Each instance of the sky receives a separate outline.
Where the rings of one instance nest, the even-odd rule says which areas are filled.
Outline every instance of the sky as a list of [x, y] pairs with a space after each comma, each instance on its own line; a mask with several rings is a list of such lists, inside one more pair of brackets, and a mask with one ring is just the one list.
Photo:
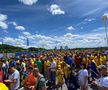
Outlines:
[[[58, 48], [61, 46], [65, 47], [66, 45], [70, 48], [76, 48], [99, 47], [103, 47], [107, 45], [106, 42], [106, 37], [104, 24], [102, 20], [102, 16], [104, 15], [108, 16], [108, 1], [106, 0], [0, 0], [0, 44], [2, 44], [2, 43], [16, 46], [25, 48], [30, 47], [35, 47], [39, 48], [42, 47], [48, 49], [52, 49], [56, 46]], [[27, 46], [27, 37], [29, 41], [29, 46]]]

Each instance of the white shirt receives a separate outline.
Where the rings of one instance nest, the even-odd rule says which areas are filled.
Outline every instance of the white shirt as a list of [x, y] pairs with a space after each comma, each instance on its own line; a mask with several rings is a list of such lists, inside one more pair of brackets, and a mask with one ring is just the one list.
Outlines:
[[12, 80], [16, 79], [16, 83], [14, 84], [12, 84], [11, 90], [14, 90], [19, 88], [20, 86], [20, 75], [18, 70], [17, 70], [12, 74], [11, 78]]
[[[84, 79], [87, 75], [88, 77], [88, 71], [85, 69], [83, 69], [79, 71], [79, 82], [82, 87], [84, 84]], [[88, 85], [88, 81], [87, 80], [86, 85]]]
[[108, 88], [108, 76], [104, 77], [101, 77], [98, 81], [99, 86]]
[[24, 69], [25, 72], [26, 70], [26, 65], [23, 61], [22, 64], [22, 65]]
[[56, 71], [56, 67], [57, 65], [55, 61], [54, 60], [51, 64], [51, 71]]
[[6, 68], [6, 64], [4, 62], [2, 66], [4, 68]]

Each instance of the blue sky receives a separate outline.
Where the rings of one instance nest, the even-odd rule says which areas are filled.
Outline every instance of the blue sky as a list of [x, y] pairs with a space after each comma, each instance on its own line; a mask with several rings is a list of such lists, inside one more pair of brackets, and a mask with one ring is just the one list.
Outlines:
[[60, 46], [66, 46], [66, 45], [70, 48], [89, 47], [93, 47], [106, 46], [105, 38], [105, 33], [104, 26], [102, 21], [102, 17], [105, 13], [108, 17], [107, 10], [108, 12], [108, 1], [106, 0], [0, 0], [0, 42], [1, 44], [3, 40], [3, 43], [7, 44], [26, 48], [26, 38], [30, 38], [29, 39], [30, 44], [29, 47], [40, 47], [49, 48], [47, 49], [54, 48], [56, 45], [59, 49]]

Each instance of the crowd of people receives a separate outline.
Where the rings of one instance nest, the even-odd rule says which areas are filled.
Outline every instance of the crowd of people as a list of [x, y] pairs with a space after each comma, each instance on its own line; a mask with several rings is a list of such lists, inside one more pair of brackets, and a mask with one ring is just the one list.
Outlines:
[[78, 90], [76, 89], [80, 88], [80, 90], [88, 90], [89, 85], [93, 90], [108, 90], [108, 83], [107, 68], [108, 52], [103, 51], [87, 50], [79, 51], [73, 50], [61, 51], [53, 50], [51, 51], [45, 51], [45, 52], [41, 54], [37, 54], [27, 55], [26, 54], [15, 57], [11, 57], [6, 59], [1, 58], [0, 61], [0, 82], [5, 84], [9, 89], [10, 90], [19, 90], [19, 88], [24, 87], [24, 90], [54, 90], [52, 89], [57, 90], [60, 88], [63, 89], [63, 84], [65, 83], [68, 89], [69, 90]]

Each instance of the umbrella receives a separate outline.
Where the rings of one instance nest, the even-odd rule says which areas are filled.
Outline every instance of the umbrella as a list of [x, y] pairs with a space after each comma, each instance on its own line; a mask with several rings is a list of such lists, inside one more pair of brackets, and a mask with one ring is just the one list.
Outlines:
[[6, 84], [0, 83], [0, 90], [9, 90], [7, 86], [5, 85]]

